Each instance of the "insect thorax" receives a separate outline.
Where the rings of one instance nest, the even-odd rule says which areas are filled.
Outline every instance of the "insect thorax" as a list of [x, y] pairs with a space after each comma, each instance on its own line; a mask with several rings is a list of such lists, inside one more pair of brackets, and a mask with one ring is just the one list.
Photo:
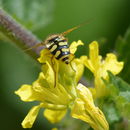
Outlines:
[[56, 59], [59, 60], [60, 60], [66, 63], [67, 64], [69, 64], [70, 60], [69, 62], [69, 57], [70, 53], [67, 39], [63, 36], [61, 35], [53, 35], [49, 37], [48, 38], [46, 44], [46, 46], [49, 50], [51, 54], [53, 54]]

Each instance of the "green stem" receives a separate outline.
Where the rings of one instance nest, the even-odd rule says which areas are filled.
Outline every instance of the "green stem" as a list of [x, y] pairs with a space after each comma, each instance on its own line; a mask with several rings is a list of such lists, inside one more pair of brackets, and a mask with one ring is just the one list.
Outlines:
[[[36, 38], [36, 36], [34, 36], [31, 32], [26, 29], [12, 18], [9, 14], [2, 9], [0, 9], [0, 35], [3, 41], [4, 40], [9, 41], [11, 42], [22, 49], [23, 50], [25, 50], [25, 46], [27, 48], [29, 48], [39, 43], [40, 42], [39, 39]], [[36, 47], [38, 48], [34, 48], [30, 51], [25, 51], [26, 53], [30, 55], [35, 59], [36, 59], [38, 55], [39, 57], [39, 53], [42, 48], [43, 47]]]

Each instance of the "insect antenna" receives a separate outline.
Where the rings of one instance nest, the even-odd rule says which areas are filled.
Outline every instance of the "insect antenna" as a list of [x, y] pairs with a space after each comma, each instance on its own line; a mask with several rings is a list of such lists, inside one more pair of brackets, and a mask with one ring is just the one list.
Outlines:
[[62, 33], [60, 34], [64, 36], [65, 36], [71, 32], [81, 27], [81, 26], [85, 26], [84, 25], [89, 23], [91, 21], [86, 21], [86, 22], [79, 24], [79, 25], [69, 29], [66, 31]]
[[31, 47], [24, 50], [24, 51], [28, 51], [38, 47], [43, 46], [43, 43], [39, 43]]

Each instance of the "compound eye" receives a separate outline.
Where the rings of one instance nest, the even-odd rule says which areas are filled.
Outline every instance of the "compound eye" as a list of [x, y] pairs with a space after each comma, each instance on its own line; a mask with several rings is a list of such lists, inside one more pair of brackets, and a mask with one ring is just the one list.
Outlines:
[[57, 37], [53, 40], [55, 41], [59, 41], [59, 37]]
[[58, 41], [59, 38], [57, 37], [53, 37], [55, 38], [50, 38], [52, 39], [48, 40], [49, 43], [53, 42]]
[[52, 41], [56, 43], [61, 41], [62, 39], [59, 37], [57, 37]]

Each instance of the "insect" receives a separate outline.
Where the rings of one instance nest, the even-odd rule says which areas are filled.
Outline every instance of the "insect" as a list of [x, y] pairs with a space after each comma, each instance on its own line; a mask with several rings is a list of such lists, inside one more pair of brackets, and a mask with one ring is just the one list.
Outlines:
[[64, 62], [65, 64], [69, 64], [70, 62], [69, 58], [70, 52], [68, 44], [68, 40], [62, 35], [64, 34], [53, 34], [55, 35], [50, 35], [52, 36], [48, 37], [45, 44], [47, 49], [49, 49], [50, 53], [58, 60], [60, 60]]
[[[54, 34], [46, 38], [46, 40], [28, 49], [26, 50], [28, 50], [41, 46], [45, 46], [50, 52], [53, 56], [55, 58], [58, 60], [62, 61], [66, 64], [69, 64], [74, 71], [75, 71], [72, 66], [71, 63], [71, 61], [75, 58], [72, 58], [70, 61], [70, 55], [72, 55], [74, 57], [74, 55], [70, 53], [69, 47], [68, 40], [65, 36], [69, 33], [78, 28], [82, 26], [87, 23], [89, 22], [85, 22], [85, 23], [79, 25], [67, 30], [67, 31], [64, 32], [59, 34]], [[56, 85], [56, 73], [54, 69], [55, 68], [53, 68], [55, 75], [55, 79], [54, 88]]]
[[78, 28], [82, 26], [87, 23], [89, 22], [84, 22], [86, 23], [83, 23], [77, 26], [67, 30], [67, 31], [64, 32], [59, 34], [54, 34], [47, 37], [46, 40], [40, 43], [35, 45], [32, 47], [28, 49], [26, 50], [28, 50], [41, 46], [45, 46], [56, 59], [59, 60], [63, 61], [65, 64], [69, 64], [71, 62], [70, 57], [70, 55], [74, 55], [70, 53], [69, 47], [68, 40], [65, 36], [69, 33]]

